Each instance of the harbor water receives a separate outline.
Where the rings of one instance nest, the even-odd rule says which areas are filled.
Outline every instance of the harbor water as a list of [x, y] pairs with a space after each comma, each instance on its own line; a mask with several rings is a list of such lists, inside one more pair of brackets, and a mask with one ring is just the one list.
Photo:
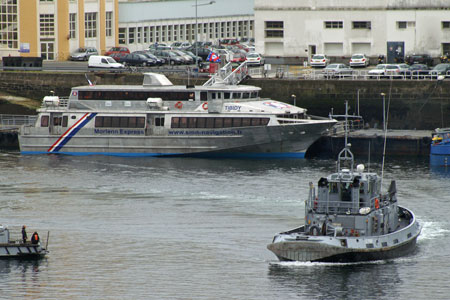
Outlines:
[[[180, 158], [141, 158], [47, 155], [25, 156], [15, 152], [2, 152], [0, 156], [0, 224], [7, 225], [19, 239], [21, 225], [26, 225], [30, 233], [38, 231], [44, 244], [49, 230], [49, 256], [39, 261], [0, 260], [0, 299], [274, 299], [448, 299], [450, 292], [449, 282], [450, 266], [450, 177], [445, 169], [430, 170], [428, 160], [386, 160], [383, 185], [387, 187], [391, 179], [397, 179], [399, 204], [414, 211], [423, 228], [413, 255], [393, 260], [351, 264], [280, 262], [266, 247], [276, 233], [293, 228], [304, 222], [304, 206], [310, 181], [316, 183], [320, 178], [335, 170], [335, 161], [328, 160], [223, 160]], [[371, 169], [381, 171], [380, 162], [370, 164]]]

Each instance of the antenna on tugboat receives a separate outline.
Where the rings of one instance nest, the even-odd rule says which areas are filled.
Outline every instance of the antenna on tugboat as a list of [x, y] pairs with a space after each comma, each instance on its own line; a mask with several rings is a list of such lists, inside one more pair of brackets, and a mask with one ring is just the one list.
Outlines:
[[390, 105], [390, 93], [389, 95], [387, 108], [387, 112], [385, 113], [384, 107], [385, 94], [383, 93], [380, 94], [383, 96], [383, 119], [385, 120], [384, 129], [384, 137], [383, 156], [382, 162], [381, 179], [381, 188], [380, 192], [381, 192], [383, 187], [384, 171], [385, 160], [386, 150], [387, 133], [389, 109]]
[[350, 150], [351, 145], [348, 141], [348, 101], [346, 101], [346, 111], [344, 116], [345, 120], [344, 128], [345, 133], [344, 138], [345, 136], [344, 143], [344, 147], [340, 152], [338, 155], [337, 167], [337, 171], [340, 172], [341, 170], [341, 162], [348, 161], [350, 162], [350, 168], [351, 172], [353, 172], [353, 168], [354, 160], [353, 154]]

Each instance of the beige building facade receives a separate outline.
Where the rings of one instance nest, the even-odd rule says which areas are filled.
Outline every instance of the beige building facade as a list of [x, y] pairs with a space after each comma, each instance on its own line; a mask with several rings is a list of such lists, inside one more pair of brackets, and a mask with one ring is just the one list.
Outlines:
[[41, 57], [45, 60], [67, 60], [71, 52], [80, 47], [95, 47], [101, 54], [110, 47], [117, 45], [118, 27], [118, 0], [0, 0], [0, 56], [18, 56]]

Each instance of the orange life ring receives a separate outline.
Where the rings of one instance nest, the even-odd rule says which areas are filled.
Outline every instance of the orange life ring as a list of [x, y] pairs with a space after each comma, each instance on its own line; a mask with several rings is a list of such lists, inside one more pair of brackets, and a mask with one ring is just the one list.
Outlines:
[[205, 110], [209, 109], [208, 108], [208, 102], [204, 102], [202, 105], [202, 108]]
[[375, 198], [375, 209], [379, 209], [379, 202], [378, 198]]
[[183, 103], [181, 101], [178, 101], [177, 103], [176, 101], [175, 108], [181, 109], [183, 107]]

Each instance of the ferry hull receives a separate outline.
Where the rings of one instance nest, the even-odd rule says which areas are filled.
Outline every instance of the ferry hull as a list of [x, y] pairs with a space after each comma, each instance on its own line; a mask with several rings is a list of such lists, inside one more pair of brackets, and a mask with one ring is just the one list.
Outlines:
[[192, 130], [185, 129], [181, 130], [172, 130], [155, 134], [142, 131], [143, 135], [122, 135], [110, 134], [106, 135], [96, 134], [93, 129], [85, 129], [81, 130], [61, 147], [57, 148], [53, 146], [61, 140], [61, 134], [49, 135], [47, 131], [37, 128], [22, 128], [19, 137], [21, 153], [26, 154], [53, 154], [89, 155], [140, 156], [181, 156], [224, 157], [254, 157], [258, 158], [283, 157], [303, 158], [308, 147], [319, 138], [320, 134], [332, 126], [335, 122], [331, 120], [323, 120], [316, 123], [276, 126], [270, 126], [254, 128], [242, 128], [227, 130], [206, 131]]

